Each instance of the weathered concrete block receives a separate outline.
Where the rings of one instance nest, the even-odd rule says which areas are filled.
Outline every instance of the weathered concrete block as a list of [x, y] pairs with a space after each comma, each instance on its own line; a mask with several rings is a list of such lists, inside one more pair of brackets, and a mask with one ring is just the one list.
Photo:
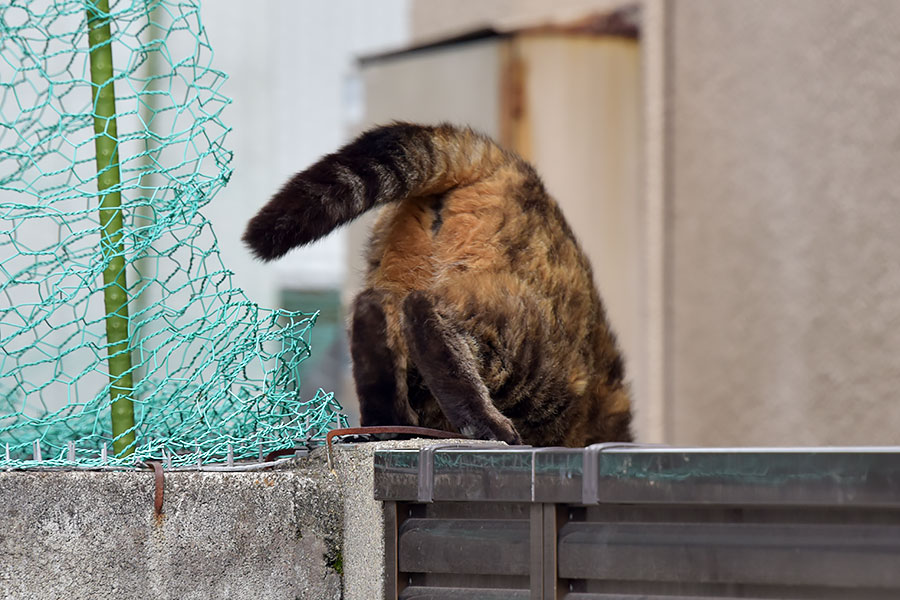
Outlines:
[[290, 470], [237, 473], [184, 472], [166, 473], [163, 518], [155, 518], [153, 503], [153, 473], [145, 472], [0, 472], [0, 597], [21, 600], [54, 598], [91, 599], [108, 597], [153, 599], [248, 598], [258, 599], [341, 598], [341, 494], [323, 460], [317, 456]]
[[73, 600], [104, 598], [154, 600], [170, 599], [289, 600], [380, 600], [384, 593], [384, 545], [382, 505], [374, 499], [374, 452], [384, 448], [418, 448], [436, 441], [417, 440], [335, 446], [333, 472], [328, 466], [323, 448], [276, 470], [245, 472], [165, 472], [163, 516], [157, 519], [154, 510], [154, 474], [147, 470], [107, 472], [66, 471], [0, 473], [0, 599], [23, 600], [58, 598]]

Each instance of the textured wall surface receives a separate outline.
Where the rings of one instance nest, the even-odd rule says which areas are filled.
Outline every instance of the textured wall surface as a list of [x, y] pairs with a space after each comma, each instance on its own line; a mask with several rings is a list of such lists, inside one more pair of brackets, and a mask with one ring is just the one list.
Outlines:
[[165, 472], [163, 515], [158, 519], [154, 512], [154, 476], [149, 470], [122, 472], [57, 471], [53, 472], [0, 472], [0, 598], [19, 600], [115, 598], [119, 600], [143, 599], [380, 600], [384, 590], [384, 526], [381, 502], [374, 499], [374, 452], [381, 449], [410, 449], [436, 444], [479, 444], [471, 440], [417, 440], [334, 445], [333, 472], [321, 448], [276, 470], [249, 472]]
[[220, 598], [249, 599], [341, 598], [341, 578], [337, 568], [341, 541], [340, 494], [331, 484], [322, 469], [245, 473], [172, 473], [165, 476], [164, 515], [157, 520], [153, 507], [153, 476], [151, 472], [0, 472], [0, 546], [0, 597], [21, 600], [52, 598], [85, 599], [101, 598], [194, 599]]
[[668, 442], [691, 444], [900, 444], [900, 167], [900, 3], [892, 1], [703, 1], [668, 3], [668, 116], [667, 147], [668, 393]]

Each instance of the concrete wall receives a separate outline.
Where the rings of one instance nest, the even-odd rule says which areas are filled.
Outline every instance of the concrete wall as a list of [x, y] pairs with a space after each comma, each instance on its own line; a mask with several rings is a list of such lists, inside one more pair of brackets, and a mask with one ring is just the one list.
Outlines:
[[341, 494], [320, 459], [299, 470], [243, 473], [166, 473], [164, 515], [158, 520], [153, 509], [154, 479], [152, 472], [8, 472], [0, 474], [0, 597], [17, 600], [118, 598], [123, 599], [294, 599], [298, 598], [337, 599], [341, 596]]
[[891, 0], [860, 2], [850, 0], [754, 1], [697, 0], [666, 3], [665, 50], [667, 61], [665, 168], [667, 303], [667, 442], [691, 444], [896, 444], [900, 439], [900, 270], [900, 110], [900, 35], [900, 4]]
[[[335, 445], [333, 472], [328, 465], [323, 447], [274, 470], [243, 472], [165, 472], [163, 514], [158, 519], [154, 510], [154, 475], [150, 470], [107, 472], [64, 471], [42, 472], [0, 472], [0, 599], [21, 600], [115, 598], [119, 600], [217, 599], [242, 600], [380, 600], [384, 590], [384, 544], [382, 503], [374, 500], [374, 451], [381, 449], [420, 448], [437, 442], [430, 440]], [[440, 444], [473, 443], [469, 440], [441, 440]]]

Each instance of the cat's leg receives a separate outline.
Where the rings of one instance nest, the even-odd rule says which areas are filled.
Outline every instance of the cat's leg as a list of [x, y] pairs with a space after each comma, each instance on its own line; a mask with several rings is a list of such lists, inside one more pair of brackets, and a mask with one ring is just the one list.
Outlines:
[[353, 302], [350, 336], [350, 349], [353, 373], [360, 409], [360, 420], [362, 426], [395, 425], [417, 425], [418, 421], [408, 403], [405, 387], [398, 384], [401, 378], [397, 370], [403, 368], [405, 378], [405, 363], [388, 345], [387, 319], [384, 307], [382, 294], [371, 288], [360, 293]]
[[410, 357], [450, 423], [462, 433], [472, 438], [501, 440], [511, 444], [521, 444], [521, 439], [512, 422], [498, 411], [492, 402], [487, 388], [480, 377], [472, 351], [464, 336], [445, 315], [441, 315], [436, 309], [431, 299], [424, 292], [411, 292], [403, 302], [404, 334], [409, 350]]

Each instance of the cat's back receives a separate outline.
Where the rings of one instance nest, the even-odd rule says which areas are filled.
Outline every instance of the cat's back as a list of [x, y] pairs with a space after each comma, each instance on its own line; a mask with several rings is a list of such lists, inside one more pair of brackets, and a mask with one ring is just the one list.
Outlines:
[[577, 243], [556, 202], [547, 194], [539, 177], [527, 163], [514, 156], [508, 162], [478, 181], [435, 195], [414, 198], [382, 208], [373, 227], [368, 250], [370, 284], [398, 291], [426, 290], [461, 284], [485, 275], [512, 277], [531, 288], [533, 293], [557, 294], [563, 288], [583, 288], [585, 292], [593, 288], [589, 263]]

